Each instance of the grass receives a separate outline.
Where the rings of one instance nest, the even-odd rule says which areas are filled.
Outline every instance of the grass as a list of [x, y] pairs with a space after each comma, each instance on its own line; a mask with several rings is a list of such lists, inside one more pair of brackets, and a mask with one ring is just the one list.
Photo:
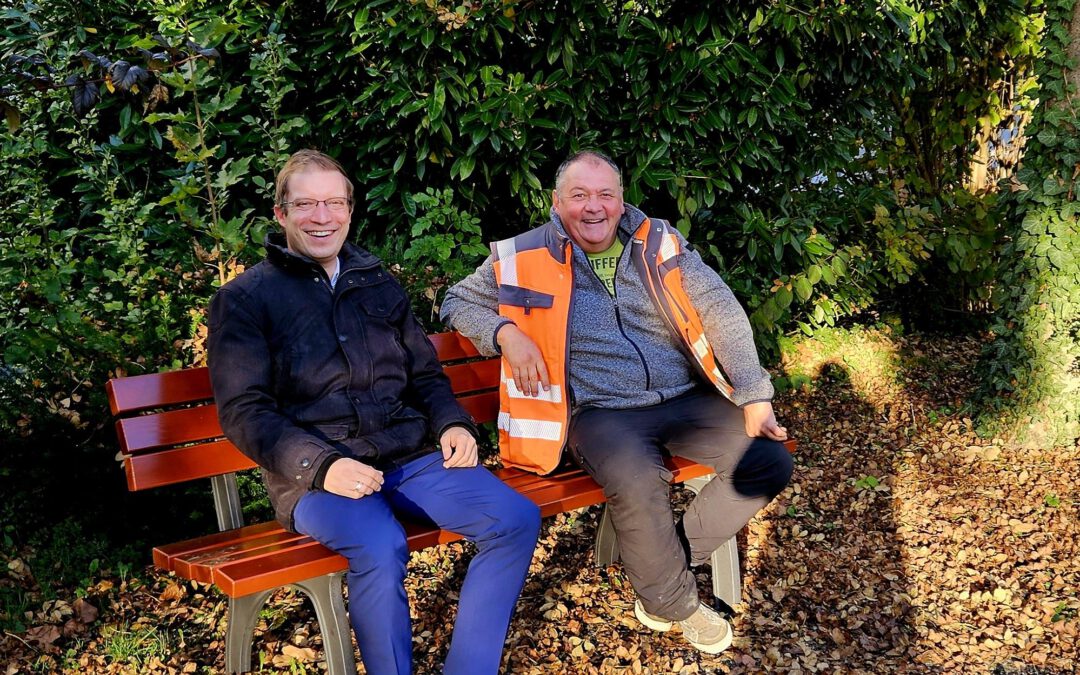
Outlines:
[[122, 626], [102, 631], [102, 639], [105, 652], [112, 662], [132, 665], [138, 669], [144, 668], [155, 659], [166, 660], [170, 651], [167, 635], [152, 626], [130, 626], [124, 623]]

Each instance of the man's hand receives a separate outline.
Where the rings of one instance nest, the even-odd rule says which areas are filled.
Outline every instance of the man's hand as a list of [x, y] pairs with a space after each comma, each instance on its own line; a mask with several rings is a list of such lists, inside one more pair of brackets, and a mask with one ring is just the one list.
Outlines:
[[786, 428], [778, 425], [771, 402], [763, 401], [745, 405], [743, 409], [746, 435], [750, 437], [757, 437], [762, 436], [777, 441], [785, 441], [788, 437]]
[[440, 436], [440, 445], [444, 460], [443, 467], [448, 468], [463, 468], [476, 466], [478, 461], [477, 444], [475, 439], [469, 431], [463, 427], [457, 426], [451, 426]]
[[324, 478], [323, 489], [328, 492], [342, 496], [357, 499], [364, 497], [380, 490], [383, 483], [383, 473], [368, 465], [348, 457], [338, 459], [331, 464]]
[[501, 349], [503, 357], [507, 360], [517, 388], [526, 395], [533, 396], [540, 394], [541, 390], [547, 391], [550, 386], [549, 375], [540, 350], [532, 339], [513, 323], [505, 323], [498, 331], [496, 340]]

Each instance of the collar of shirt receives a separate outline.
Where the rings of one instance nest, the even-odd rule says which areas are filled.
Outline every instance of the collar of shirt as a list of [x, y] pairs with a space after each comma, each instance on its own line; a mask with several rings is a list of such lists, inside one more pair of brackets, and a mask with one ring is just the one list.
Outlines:
[[335, 288], [341, 269], [341, 264], [340, 257], [335, 258], [335, 259], [335, 268], [334, 273], [330, 275], [329, 282], [331, 289]]

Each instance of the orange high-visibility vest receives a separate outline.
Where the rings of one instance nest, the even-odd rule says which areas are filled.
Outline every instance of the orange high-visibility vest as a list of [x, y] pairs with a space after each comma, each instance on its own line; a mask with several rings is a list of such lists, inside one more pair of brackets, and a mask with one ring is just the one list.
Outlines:
[[[570, 413], [569, 388], [569, 319], [573, 288], [572, 252], [570, 240], [551, 223], [492, 245], [500, 315], [509, 319], [534, 340], [543, 355], [551, 385], [548, 391], [534, 397], [519, 392], [506, 359], [502, 360], [498, 425], [500, 455], [504, 464], [546, 475], [558, 466], [566, 439]], [[683, 248], [668, 222], [646, 218], [631, 238], [629, 254], [655, 307], [702, 377], [730, 400], [733, 389], [720, 371], [714, 352], [706, 337], [700, 317], [684, 290], [677, 258]]]

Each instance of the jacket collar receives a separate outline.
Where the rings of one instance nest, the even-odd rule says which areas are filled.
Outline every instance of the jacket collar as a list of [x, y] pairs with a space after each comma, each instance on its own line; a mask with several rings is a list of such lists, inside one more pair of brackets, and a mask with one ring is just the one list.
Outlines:
[[[289, 273], [309, 273], [313, 268], [325, 273], [320, 264], [305, 256], [296, 253], [288, 249], [285, 236], [280, 232], [272, 232], [267, 235], [264, 242], [268, 261], [277, 267]], [[341, 264], [339, 276], [352, 269], [368, 269], [381, 265], [380, 259], [366, 250], [349, 242], [345, 242], [339, 254]]]

